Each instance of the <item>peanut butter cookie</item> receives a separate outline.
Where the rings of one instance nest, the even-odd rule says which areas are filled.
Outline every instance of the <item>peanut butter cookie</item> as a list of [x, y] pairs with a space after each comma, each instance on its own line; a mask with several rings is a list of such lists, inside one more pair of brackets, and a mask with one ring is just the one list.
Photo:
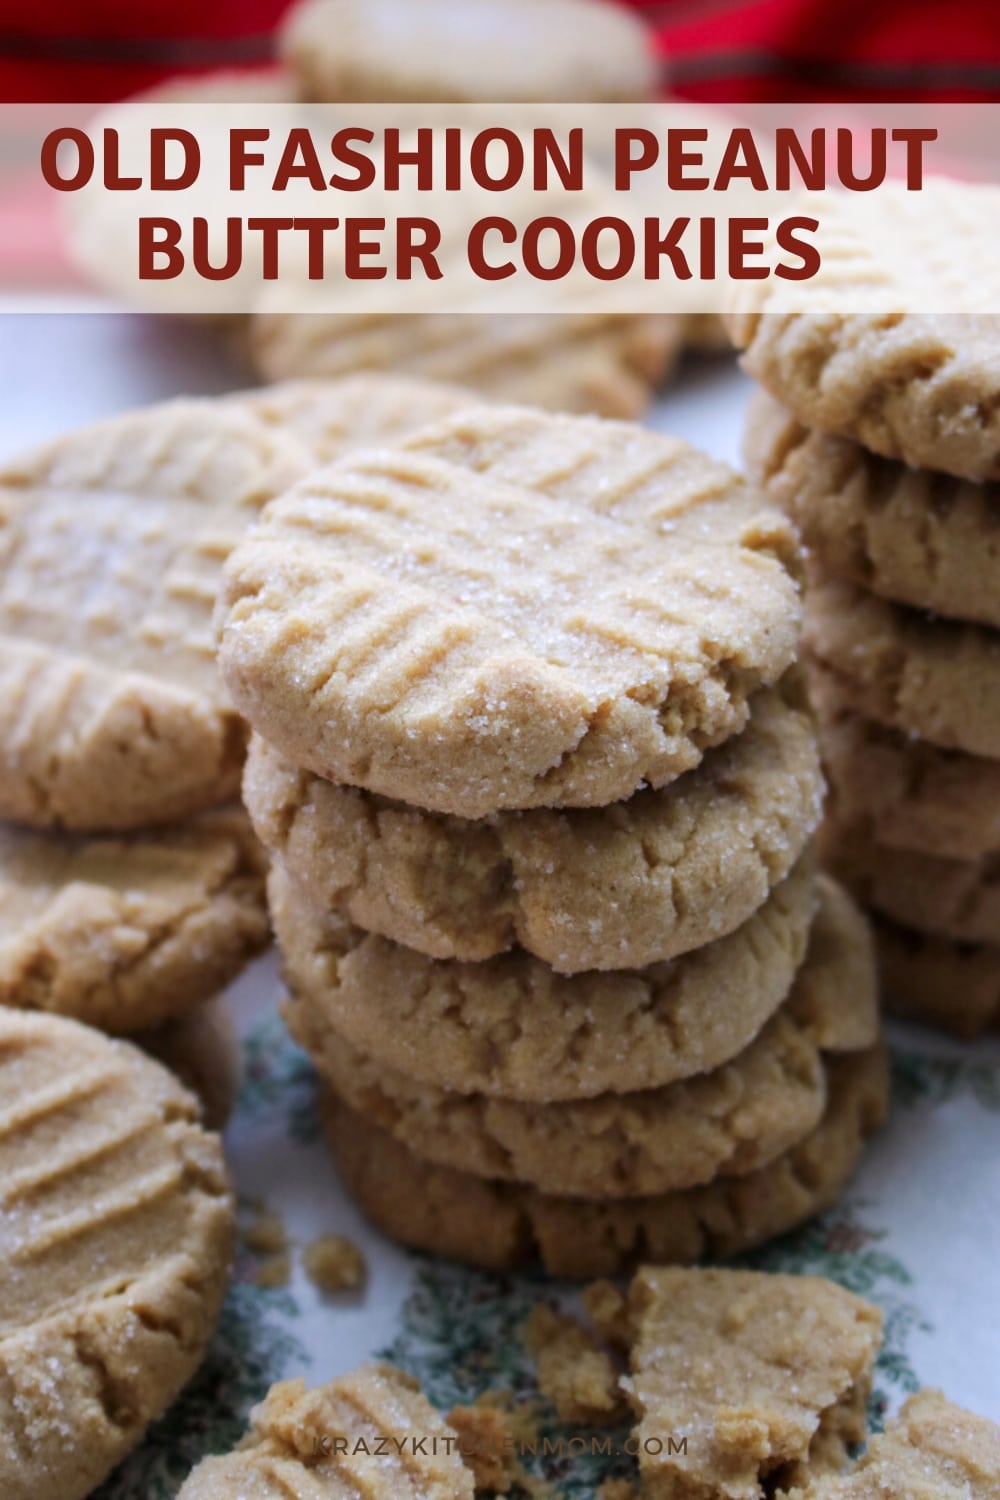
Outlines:
[[467, 387], [479, 393], [479, 399], [521, 403], [555, 411], [589, 413], [610, 418], [637, 419], [648, 409], [656, 388], [666, 380], [683, 345], [684, 318], [675, 315], [422, 313], [376, 315], [269, 311], [262, 308], [249, 319], [249, 358], [265, 380], [279, 381], [350, 376], [357, 371], [389, 373]]
[[[818, 1475], [847, 1467], [848, 1447], [866, 1436], [866, 1405], [883, 1331], [879, 1309], [825, 1278], [728, 1270], [645, 1267], [638, 1272], [628, 1293], [628, 1317], [635, 1332], [626, 1387], [636, 1412], [641, 1492], [645, 1500], [742, 1500], [767, 1493], [784, 1492]], [[668, 1439], [686, 1437], [685, 1451], [675, 1451]]]
[[196, 1370], [222, 1305], [233, 1242], [233, 1211], [219, 1141], [199, 1127], [197, 1101], [161, 1067], [135, 1048], [61, 1017], [30, 1015], [0, 1007], [0, 1239], [0, 1491], [6, 1500], [84, 1500], [136, 1444]]
[[660, 787], [699, 763], [705, 750], [744, 728], [753, 692], [778, 681], [796, 656], [799, 624], [795, 543], [789, 522], [734, 475], [682, 443], [632, 426], [498, 407], [465, 412], [392, 450], [348, 457], [275, 502], [229, 561], [220, 656], [232, 698], [254, 727], [290, 761], [328, 778], [434, 810], [476, 819], [506, 808], [561, 805], [600, 806], [629, 796], [645, 782]]
[[480, 0], [473, 6], [456, 8], [446, 0], [423, 0], [417, 9], [407, 0], [303, 0], [288, 14], [281, 31], [281, 53], [299, 80], [302, 97], [313, 101], [445, 103], [466, 102], [621, 102], [645, 100], [656, 91], [657, 68], [651, 35], [638, 17], [604, 0]]
[[803, 643], [807, 654], [829, 672], [840, 704], [858, 713], [942, 747], [1000, 761], [1000, 632], [969, 624], [941, 620], [879, 598], [843, 581], [814, 581], [808, 589]]
[[187, 1013], [222, 989], [269, 940], [264, 857], [240, 809], [205, 814], [178, 828], [104, 839], [47, 834], [0, 825], [0, 1005], [65, 1014], [115, 1034], [140, 1032]]
[[293, 1031], [322, 1067], [341, 1036], [383, 1066], [440, 1087], [540, 1103], [658, 1087], [716, 1068], [746, 1048], [787, 996], [804, 957], [816, 901], [813, 862], [807, 856], [736, 933], [671, 962], [641, 970], [560, 977], [541, 961], [518, 951], [479, 964], [434, 960], [357, 929], [334, 911], [320, 913], [294, 893], [281, 870], [271, 871], [270, 892], [272, 915], [293, 996], [286, 1013]]
[[865, 1453], [847, 1474], [822, 1476], [794, 1492], [795, 1500], [1000, 1500], [1000, 1428], [996, 1423], [953, 1405], [938, 1390], [922, 1389], [908, 1399], [895, 1422], [890, 1422], [884, 1433], [873, 1436]]
[[793, 516], [819, 569], [896, 602], [993, 627], [1000, 626], [1000, 486], [963, 481], [926, 469], [917, 470], [868, 452], [857, 444], [804, 428], [765, 393], [757, 393], [749, 408], [745, 447], [750, 471], [764, 483], [770, 496]]
[[746, 1176], [789, 1150], [818, 1126], [827, 1103], [827, 1053], [871, 1048], [879, 1036], [877, 976], [866, 922], [841, 892], [821, 912], [821, 940], [810, 951], [786, 1002], [747, 1049], [718, 1070], [654, 1090], [539, 1105], [436, 1088], [381, 1066], [343, 1040], [332, 1039], [322, 1054], [321, 1067], [343, 1103], [395, 1137], [423, 1159], [497, 1181], [525, 1181], [543, 1192], [587, 1198], [631, 1198], [688, 1188], [722, 1176]]
[[0, 471], [0, 816], [42, 827], [58, 826], [77, 831], [114, 831], [174, 819], [228, 799], [238, 791], [245, 735], [217, 670], [212, 618], [222, 562], [252, 516], [308, 468], [308, 456], [299, 443], [223, 403], [183, 400], [127, 414], [62, 437]]
[[331, 1091], [326, 1114], [328, 1137], [343, 1180], [376, 1226], [407, 1245], [492, 1269], [507, 1269], [539, 1259], [550, 1274], [583, 1278], [615, 1274], [643, 1260], [662, 1264], [732, 1256], [786, 1231], [835, 1202], [856, 1167], [866, 1140], [884, 1120], [888, 1098], [888, 1067], [885, 1052], [880, 1048], [830, 1061], [830, 1101], [820, 1127], [787, 1154], [748, 1176], [722, 1179], [697, 1188], [645, 1198], [603, 1201], [545, 1195], [521, 1185], [498, 1183], [425, 1162], [343, 1105]]
[[414, 1380], [388, 1365], [368, 1364], [323, 1386], [309, 1390], [301, 1379], [277, 1383], [251, 1414], [251, 1430], [235, 1452], [201, 1461], [182, 1487], [177, 1500], [296, 1500], [351, 1500], [362, 1495], [368, 1500], [473, 1500], [473, 1476], [459, 1454], [459, 1438], [425, 1398]]
[[814, 725], [790, 686], [786, 696], [767, 690], [753, 699], [748, 727], [667, 788], [637, 792], [629, 801], [603, 809], [502, 813], [481, 821], [431, 814], [300, 771], [254, 735], [244, 778], [244, 796], [257, 832], [290, 879], [316, 905], [340, 908], [355, 924], [434, 957], [481, 961], [518, 945], [562, 973], [640, 967], [676, 956], [726, 935], [749, 918], [798, 860], [820, 820], [823, 788]]
[[816, 214], [822, 222], [823, 267], [809, 281], [793, 282], [776, 278], [743, 282], [735, 286], [725, 318], [729, 335], [743, 354], [743, 366], [804, 425], [851, 439], [882, 456], [976, 481], [1000, 479], [1000, 318], [981, 309], [1000, 305], [1000, 284], [994, 248], [1000, 221], [1000, 192], [995, 187], [940, 179], [925, 180], [921, 192], [907, 191], [903, 184], [884, 184], [877, 193], [800, 194], [792, 199], [788, 213]]

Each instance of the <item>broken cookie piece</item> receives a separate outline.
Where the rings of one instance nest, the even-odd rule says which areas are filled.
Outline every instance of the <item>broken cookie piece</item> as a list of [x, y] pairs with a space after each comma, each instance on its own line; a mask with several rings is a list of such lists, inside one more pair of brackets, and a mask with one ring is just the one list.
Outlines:
[[629, 1312], [635, 1331], [630, 1377], [624, 1383], [640, 1421], [636, 1430], [643, 1500], [748, 1500], [807, 1483], [817, 1476], [845, 1468], [848, 1444], [863, 1441], [872, 1367], [881, 1340], [882, 1318], [877, 1308], [823, 1278], [736, 1271], [645, 1268], [636, 1273], [629, 1295]]
[[795, 1492], [793, 1500], [997, 1500], [1000, 1495], [1000, 1426], [951, 1404], [938, 1390], [921, 1390], [906, 1403], [896, 1421], [883, 1434], [873, 1438], [864, 1456], [848, 1474], [822, 1477]]
[[539, 1303], [534, 1308], [524, 1330], [525, 1345], [536, 1361], [538, 1387], [542, 1394], [552, 1402], [561, 1420], [576, 1423], [597, 1424], [621, 1418], [625, 1410], [618, 1371], [613, 1361], [589, 1332], [573, 1318], [558, 1312], [546, 1303]]
[[276, 1384], [251, 1415], [251, 1430], [236, 1451], [200, 1462], [181, 1489], [178, 1500], [307, 1500], [339, 1500], [363, 1494], [367, 1500], [473, 1500], [474, 1478], [458, 1454], [458, 1436], [424, 1398], [414, 1380], [392, 1367], [372, 1363], [312, 1391], [300, 1379]]

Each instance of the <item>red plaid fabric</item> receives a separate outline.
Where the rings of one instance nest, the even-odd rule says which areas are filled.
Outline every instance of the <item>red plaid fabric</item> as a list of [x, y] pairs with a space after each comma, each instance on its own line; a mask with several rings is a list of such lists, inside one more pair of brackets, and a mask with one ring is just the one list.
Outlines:
[[[904, 100], [987, 100], [1000, 97], [1000, 7], [995, 0], [857, 0], [630, 0], [649, 22], [664, 60], [664, 83], [674, 95], [703, 101]], [[224, 67], [264, 65], [273, 54], [273, 30], [290, 0], [117, 0], [53, 0], [34, 6], [23, 0], [0, 0], [0, 99], [95, 103], [125, 96], [176, 73], [198, 73]]]

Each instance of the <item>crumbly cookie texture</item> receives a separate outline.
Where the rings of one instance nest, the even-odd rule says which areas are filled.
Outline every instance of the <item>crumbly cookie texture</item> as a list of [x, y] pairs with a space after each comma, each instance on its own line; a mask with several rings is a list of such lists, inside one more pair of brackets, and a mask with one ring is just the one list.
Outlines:
[[[1000, 218], [1000, 193], [995, 187], [931, 179], [918, 194], [887, 184], [876, 194], [798, 195], [788, 212], [818, 215], [823, 225], [823, 268], [806, 283], [772, 279], [742, 283], [732, 294], [725, 321], [732, 341], [744, 351], [743, 366], [805, 425], [855, 440], [867, 449], [917, 468], [935, 469], [976, 481], [1000, 479], [1000, 322], [980, 310], [1000, 299], [1000, 289], [994, 249]], [[886, 305], [928, 311], [885, 311]]]
[[821, 940], [809, 954], [786, 1003], [745, 1052], [716, 1071], [658, 1089], [539, 1105], [435, 1088], [381, 1066], [342, 1040], [326, 1047], [319, 1064], [340, 1098], [354, 1111], [373, 1122], [425, 1160], [496, 1181], [525, 1181], [543, 1192], [585, 1198], [634, 1198], [684, 1189], [722, 1177], [750, 1174], [786, 1152], [817, 1128], [827, 1104], [827, 1053], [871, 1048], [879, 1034], [876, 971], [866, 922], [843, 895], [821, 912]]
[[996, 1423], [955, 1406], [938, 1391], [925, 1388], [909, 1398], [896, 1421], [890, 1423], [884, 1433], [873, 1436], [864, 1455], [847, 1474], [822, 1477], [794, 1492], [795, 1500], [997, 1500], [1000, 1495], [1000, 1428]]
[[198, 1006], [186, 1015], [134, 1036], [132, 1040], [166, 1067], [200, 1100], [206, 1127], [217, 1132], [223, 1129], [236, 1105], [243, 1076], [241, 1047], [235, 1026], [223, 999], [217, 999]]
[[296, 74], [304, 98], [321, 102], [406, 102], [418, 104], [476, 102], [621, 102], [646, 100], [657, 91], [657, 64], [651, 34], [638, 18], [603, 0], [484, 0], [458, 13], [446, 0], [424, 0], [416, 11], [406, 0], [302, 0], [285, 19], [280, 35], [281, 54]]
[[336, 379], [287, 380], [278, 384], [236, 393], [227, 402], [248, 412], [271, 429], [296, 435], [317, 463], [330, 463], [353, 449], [394, 444], [428, 424], [443, 419], [468, 406], [481, 403], [482, 398], [462, 387], [391, 374], [363, 373]]
[[923, 932], [875, 915], [873, 925], [882, 991], [889, 1012], [904, 1019], [922, 1023], [965, 1038], [974, 1038], [1000, 1026], [1000, 945], [966, 943]]
[[222, 989], [269, 941], [264, 856], [240, 809], [207, 813], [177, 828], [115, 838], [75, 837], [0, 826], [0, 1005], [63, 1013], [118, 1035], [140, 1032], [187, 1013]]
[[846, 579], [882, 597], [953, 618], [1000, 626], [1000, 487], [973, 483], [925, 469], [914, 469], [868, 452], [856, 443], [806, 429], [764, 392], [757, 392], [748, 410], [745, 449], [749, 470], [800, 526], [804, 543], [823, 572]]
[[0, 1196], [3, 1248], [0, 1305], [0, 1488], [5, 1500], [84, 1500], [138, 1441], [196, 1370], [222, 1306], [233, 1243], [233, 1211], [219, 1141], [200, 1127], [198, 1101], [161, 1067], [135, 1048], [65, 1019], [0, 1008]]
[[458, 1437], [421, 1393], [415, 1380], [388, 1365], [368, 1364], [326, 1385], [309, 1389], [300, 1378], [276, 1384], [251, 1414], [251, 1428], [239, 1447], [230, 1454], [203, 1459], [180, 1489], [178, 1500], [299, 1500], [349, 1500], [363, 1493], [367, 1500], [473, 1500], [473, 1476], [458, 1454]]
[[119, 417], [65, 436], [0, 469], [0, 816], [37, 826], [84, 831], [120, 830], [174, 819], [223, 801], [238, 791], [245, 735], [218, 673], [212, 621], [221, 564], [253, 516], [308, 468], [308, 454], [295, 439], [219, 402], [182, 400]]
[[1000, 759], [1000, 633], [976, 625], [941, 620], [879, 598], [843, 580], [814, 581], [807, 591], [803, 649], [830, 673], [839, 702], [858, 713], [948, 749], [956, 749], [990, 759]]
[[525, 1325], [523, 1336], [525, 1346], [535, 1361], [537, 1382], [540, 1393], [553, 1404], [561, 1421], [576, 1423], [597, 1424], [621, 1419], [626, 1409], [618, 1369], [609, 1354], [577, 1320], [558, 1312], [547, 1303], [538, 1302]]
[[840, 814], [848, 823], [867, 822], [879, 843], [960, 860], [978, 860], [1000, 849], [1000, 762], [941, 748], [854, 712], [843, 705], [838, 678], [815, 663], [810, 674], [811, 695], [819, 716], [822, 756]]
[[[825, 1278], [739, 1271], [644, 1267], [636, 1274], [629, 1291], [629, 1312], [635, 1332], [630, 1375], [624, 1383], [636, 1412], [642, 1500], [755, 1500], [767, 1490], [786, 1490], [811, 1475], [846, 1467], [848, 1445], [865, 1437], [865, 1408], [883, 1328], [880, 1310]], [[673, 1452], [669, 1439], [686, 1439], [686, 1451]]]
[[960, 942], [991, 943], [1000, 933], [1000, 850], [978, 861], [959, 861], [881, 844], [866, 825], [841, 822], [835, 806], [822, 831], [820, 847], [825, 864], [853, 891], [859, 901], [897, 922]]
[[342, 1037], [385, 1067], [440, 1087], [538, 1102], [657, 1087], [715, 1068], [745, 1049], [786, 998], [805, 954], [816, 901], [813, 860], [807, 856], [753, 917], [734, 934], [672, 962], [642, 970], [566, 977], [555, 975], [547, 965], [518, 951], [478, 964], [434, 960], [358, 930], [335, 912], [319, 914], [294, 893], [282, 871], [272, 870], [269, 889], [274, 924], [292, 994], [286, 1014], [294, 1031], [322, 1068]]
[[660, 787], [700, 762], [704, 751], [745, 727], [752, 693], [782, 677], [798, 650], [797, 548], [789, 522], [737, 477], [683, 443], [631, 426], [502, 407], [471, 408], [389, 452], [350, 456], [281, 497], [230, 559], [221, 620], [221, 662], [233, 699], [258, 731], [294, 763], [330, 778], [430, 809], [475, 818], [506, 808], [561, 805], [598, 806], [629, 796], [645, 781]]
[[610, 808], [501, 813], [480, 821], [428, 813], [297, 770], [255, 735], [244, 776], [244, 797], [257, 832], [294, 884], [319, 905], [341, 908], [357, 925], [434, 957], [481, 961], [518, 945], [562, 973], [640, 967], [677, 956], [732, 932], [758, 909], [798, 860], [821, 818], [823, 783], [812, 718], [797, 704], [791, 684], [785, 698], [769, 690], [756, 696], [746, 730], [707, 754], [702, 764], [665, 789], [644, 791]]
[[830, 1059], [830, 1101], [819, 1129], [785, 1156], [754, 1173], [675, 1193], [629, 1200], [599, 1201], [545, 1195], [524, 1186], [489, 1182], [475, 1176], [423, 1162], [387, 1134], [351, 1112], [330, 1093], [325, 1101], [328, 1137], [343, 1180], [375, 1225], [404, 1244], [490, 1269], [503, 1270], [539, 1260], [550, 1274], [584, 1279], [616, 1274], [643, 1261], [666, 1263], [732, 1256], [786, 1231], [835, 1202], [856, 1167], [866, 1140], [884, 1120], [888, 1101], [888, 1069], [885, 1051], [879, 1046], [864, 1054]]
[[638, 316], [579, 314], [442, 314], [350, 315], [260, 310], [249, 319], [249, 355], [264, 380], [344, 377], [357, 371], [390, 373], [468, 387], [479, 393], [479, 399], [521, 403], [554, 411], [592, 413], [602, 417], [631, 420], [642, 416], [673, 366], [682, 346], [684, 319], [674, 315]]
[[357, 1291], [363, 1286], [367, 1278], [367, 1266], [362, 1252], [352, 1240], [342, 1235], [321, 1235], [304, 1248], [302, 1257], [304, 1268], [311, 1281], [321, 1290], [326, 1292]]

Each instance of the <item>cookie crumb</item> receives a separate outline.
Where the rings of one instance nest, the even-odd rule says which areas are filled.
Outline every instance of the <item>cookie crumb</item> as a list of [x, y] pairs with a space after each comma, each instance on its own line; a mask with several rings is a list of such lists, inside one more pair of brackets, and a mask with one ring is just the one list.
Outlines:
[[263, 1288], [277, 1288], [287, 1286], [291, 1279], [291, 1258], [287, 1250], [267, 1255], [260, 1260], [255, 1273], [254, 1280], [257, 1286]]
[[600, 1280], [585, 1286], [581, 1293], [581, 1302], [599, 1337], [615, 1349], [627, 1352], [634, 1341], [635, 1333], [626, 1296], [610, 1281]]
[[367, 1279], [367, 1267], [363, 1254], [354, 1242], [344, 1235], [326, 1234], [320, 1236], [305, 1247], [302, 1257], [304, 1268], [309, 1279], [321, 1290], [328, 1293], [357, 1290], [363, 1287]]
[[262, 1255], [279, 1255], [288, 1249], [288, 1237], [284, 1223], [276, 1212], [261, 1210], [250, 1225], [242, 1229], [241, 1235], [244, 1245], [254, 1253]]
[[535, 1357], [539, 1389], [553, 1404], [562, 1421], [593, 1424], [611, 1421], [623, 1415], [625, 1407], [619, 1384], [619, 1374], [609, 1354], [602, 1349], [591, 1334], [573, 1318], [559, 1313], [546, 1303], [539, 1303], [533, 1310], [524, 1330], [525, 1347]]

